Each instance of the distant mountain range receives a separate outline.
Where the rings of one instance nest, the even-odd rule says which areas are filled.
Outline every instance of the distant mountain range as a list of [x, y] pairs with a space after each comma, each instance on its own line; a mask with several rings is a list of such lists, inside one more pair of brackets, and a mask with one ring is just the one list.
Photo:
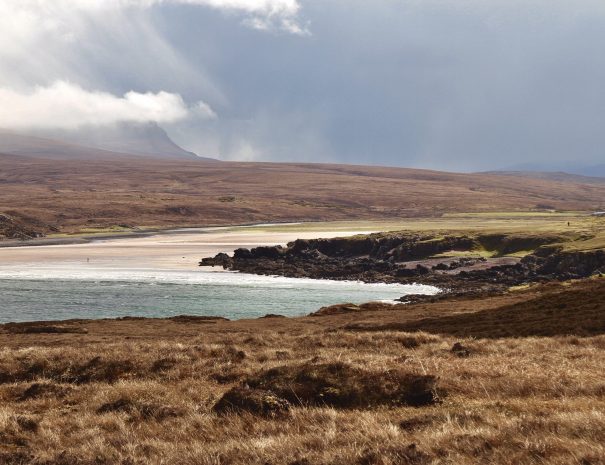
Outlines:
[[214, 160], [209, 158], [198, 157], [195, 153], [187, 151], [176, 144], [161, 127], [154, 123], [147, 124], [125, 124], [108, 127], [90, 127], [69, 131], [65, 131], [17, 133], [12, 131], [0, 130], [0, 154], [62, 160], [112, 159], [136, 156], [161, 160]]
[[[126, 123], [104, 127], [86, 127], [75, 130], [33, 131], [21, 133], [0, 129], [0, 154], [24, 157], [57, 160], [76, 160], [123, 159], [127, 157], [144, 158], [158, 160], [219, 161], [213, 158], [201, 157], [178, 146], [163, 129], [155, 123], [140, 124]], [[499, 170], [481, 172], [476, 174], [520, 177], [553, 181], [589, 184], [605, 184], [605, 164], [589, 165], [567, 163], [549, 164], [527, 163]]]

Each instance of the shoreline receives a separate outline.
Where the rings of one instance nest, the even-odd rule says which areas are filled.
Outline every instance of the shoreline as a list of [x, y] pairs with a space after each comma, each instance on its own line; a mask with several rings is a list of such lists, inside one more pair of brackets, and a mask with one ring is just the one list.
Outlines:
[[132, 239], [157, 236], [171, 234], [188, 234], [196, 232], [203, 233], [224, 230], [223, 229], [269, 226], [277, 226], [303, 224], [303, 222], [277, 222], [275, 223], [252, 223], [221, 225], [198, 226], [171, 228], [146, 228], [139, 230], [127, 230], [122, 232], [102, 233], [76, 233], [67, 237], [43, 237], [25, 240], [15, 239], [0, 240], [0, 248], [51, 246], [54, 245], [73, 245], [93, 243], [99, 241], [122, 239]]
[[[331, 283], [321, 279], [310, 283], [303, 280], [281, 284], [254, 274], [247, 276], [213, 276], [197, 265], [203, 256], [224, 251], [231, 253], [237, 248], [281, 243], [285, 244], [300, 237], [356, 235], [357, 231], [345, 231], [351, 224], [332, 228], [324, 227], [321, 233], [296, 226], [285, 228], [233, 228], [181, 229], [175, 232], [137, 238], [97, 241], [74, 245], [63, 244], [43, 247], [20, 247], [0, 249], [0, 293], [5, 293], [3, 320], [10, 321], [133, 316], [153, 316], [162, 317], [179, 313], [197, 315], [222, 315], [233, 319], [257, 317], [266, 313], [307, 314], [323, 306], [348, 301], [359, 303], [384, 299], [395, 300], [415, 289], [357, 285], [356, 281]], [[117, 282], [122, 280], [154, 284], [170, 281], [179, 287], [155, 287]], [[53, 284], [50, 278], [74, 279], [78, 282]], [[18, 283], [15, 279], [35, 280], [36, 284]], [[186, 283], [200, 284], [192, 286], [181, 286]], [[92, 296], [102, 296], [95, 302]], [[314, 231], [321, 226], [311, 226]]]
[[[577, 234], [562, 230], [555, 233], [534, 233], [453, 232], [445, 235], [441, 232], [409, 231], [369, 234], [344, 229], [354, 224], [317, 223], [312, 225], [288, 222], [140, 231], [134, 234], [97, 235], [86, 238], [58, 238], [62, 243], [37, 242], [37, 246], [52, 245], [56, 247], [5, 250], [0, 256], [3, 260], [0, 270], [10, 279], [9, 272], [14, 269], [19, 273], [38, 268], [37, 273], [67, 273], [81, 279], [94, 273], [115, 277], [112, 273], [134, 272], [199, 271], [198, 262], [256, 276], [281, 276], [287, 278], [305, 278], [323, 281], [395, 284], [415, 284], [433, 286], [441, 291], [437, 296], [409, 295], [398, 296], [401, 303], [447, 300], [451, 297], [470, 296], [488, 298], [505, 293], [511, 288], [539, 282], [548, 283], [597, 275], [605, 269], [605, 253], [590, 249], [597, 237], [580, 236], [584, 241], [577, 241]], [[177, 306], [178, 313], [203, 315], [196, 306]], [[218, 314], [236, 319], [247, 319], [244, 315], [235, 316], [228, 308], [217, 307]], [[98, 312], [101, 316], [120, 317], [129, 315], [117, 307], [115, 312]], [[133, 316], [148, 316], [148, 312], [133, 309]], [[325, 304], [314, 300], [313, 305], [330, 305], [334, 300], [324, 299]], [[61, 247], [69, 244], [65, 240], [83, 241], [72, 247]], [[347, 302], [347, 296], [336, 296], [343, 302]], [[161, 312], [153, 316], [161, 318], [167, 313]], [[279, 314], [274, 306], [267, 311]], [[257, 316], [252, 306], [251, 317]], [[278, 228], [285, 225], [295, 226], [291, 228]], [[587, 250], [578, 252], [579, 245]], [[233, 259], [223, 252], [233, 253]]]
[[[182, 329], [194, 336], [199, 330], [218, 331], [229, 331], [228, 327], [237, 328], [263, 328], [313, 326], [357, 332], [393, 331], [407, 333], [427, 330], [435, 334], [458, 334], [462, 337], [481, 337], [490, 339], [501, 332], [501, 327], [481, 327], [480, 331], [486, 334], [472, 334], [480, 328], [462, 326], [449, 328], [450, 321], [457, 322], [487, 313], [502, 325], [532, 322], [524, 320], [524, 313], [515, 309], [510, 305], [533, 305], [538, 300], [558, 300], [560, 296], [568, 294], [582, 296], [581, 301], [602, 302], [588, 291], [594, 289], [605, 292], [605, 279], [584, 278], [567, 282], [554, 282], [537, 283], [514, 291], [485, 293], [479, 296], [444, 292], [433, 295], [417, 295], [418, 299], [407, 302], [372, 301], [360, 305], [345, 303], [325, 306], [304, 314], [290, 315], [268, 312], [262, 315], [243, 318], [230, 318], [220, 315], [172, 314], [164, 316], [146, 316], [126, 315], [113, 317], [48, 319], [0, 322], [0, 341], [11, 335], [29, 339], [33, 338], [44, 345], [65, 337], [92, 337], [97, 329], [106, 327], [112, 330], [126, 324], [132, 330], [139, 328], [146, 333], [150, 331], [161, 337], [170, 337], [171, 327]], [[588, 319], [584, 324], [583, 332], [577, 335], [583, 337], [601, 334], [605, 327]], [[548, 336], [538, 324], [526, 336]], [[464, 310], [451, 312], [451, 306], [457, 303], [464, 306]], [[374, 319], [385, 320], [386, 325], [374, 326], [370, 323]], [[506, 320], [507, 314], [512, 312], [519, 321], [513, 322]], [[570, 332], [574, 325], [573, 315], [568, 313]], [[568, 307], [558, 307], [558, 313], [567, 313]], [[440, 321], [439, 329], [433, 328], [435, 321]], [[550, 318], [550, 305], [544, 313]], [[562, 335], [574, 334], [563, 331], [555, 334]], [[500, 308], [502, 315], [495, 313]], [[93, 329], [90, 334], [86, 328]], [[119, 331], [121, 337], [126, 336]]]
[[[292, 221], [260, 222], [159, 227], [142, 227], [138, 229], [127, 229], [118, 232], [82, 233], [59, 233], [60, 237], [47, 236], [29, 239], [0, 239], [0, 248], [58, 245], [83, 244], [106, 240], [149, 237], [157, 235], [174, 234], [184, 234], [196, 231], [203, 232], [207, 230], [222, 230], [234, 228], [276, 227], [293, 225], [299, 225], [305, 228], [310, 225], [317, 225], [317, 232], [327, 225], [343, 225], [348, 224], [365, 226], [351, 229], [359, 229], [362, 233], [396, 231], [421, 231], [452, 230], [461, 231], [474, 228], [466, 226], [464, 220], [474, 220], [472, 225], [477, 226], [477, 221], [491, 220], [498, 223], [491, 226], [485, 222], [479, 229], [486, 228], [511, 232], [526, 229], [528, 220], [537, 219], [542, 225], [541, 230], [549, 222], [554, 221], [559, 222], [566, 218], [573, 218], [582, 222], [593, 219], [589, 211], [570, 211], [551, 213], [547, 213], [536, 211], [504, 211], [500, 212], [470, 212], [446, 214], [442, 216], [400, 217], [391, 220], [383, 218], [339, 220]], [[506, 224], [506, 220], [515, 220], [518, 226]], [[410, 225], [420, 225], [419, 228]]]
[[[218, 317], [235, 321], [260, 318], [268, 314], [278, 314], [285, 317], [298, 317], [308, 315], [324, 307], [350, 302], [357, 307], [369, 302], [393, 305], [400, 304], [402, 296], [431, 296], [440, 294], [442, 290], [432, 286], [391, 284], [321, 279], [272, 277], [230, 272], [203, 270], [176, 277], [167, 276], [167, 281], [135, 276], [128, 278], [113, 277], [104, 275], [95, 277], [85, 275], [80, 278], [57, 276], [41, 280], [33, 276], [14, 277], [0, 280], [0, 293], [6, 292], [5, 309], [0, 314], [0, 324], [11, 324], [46, 321], [83, 320], [95, 320], [133, 318], [169, 319], [182, 314], [192, 318]], [[69, 295], [69, 299], [53, 297], [49, 305], [40, 305], [38, 296], [43, 296], [48, 292]], [[106, 299], [94, 305], [89, 295], [105, 295]], [[28, 293], [21, 298], [17, 297], [21, 289], [28, 289]], [[151, 302], [165, 303], [165, 307], [159, 307]], [[269, 298], [258, 299], [258, 292]], [[148, 303], [139, 305], [135, 300]], [[172, 299], [166, 300], [168, 294]], [[186, 277], [192, 280], [185, 282]]]
[[99, 234], [73, 237], [42, 238], [25, 241], [18, 240], [0, 241], [0, 270], [19, 269], [24, 266], [110, 266], [114, 269], [148, 268], [161, 270], [178, 269], [197, 270], [200, 259], [208, 254], [231, 253], [238, 248], [285, 244], [301, 237], [345, 237], [375, 231], [379, 227], [370, 224], [342, 223], [304, 223], [253, 223], [236, 225], [162, 229], [151, 229], [131, 232]]

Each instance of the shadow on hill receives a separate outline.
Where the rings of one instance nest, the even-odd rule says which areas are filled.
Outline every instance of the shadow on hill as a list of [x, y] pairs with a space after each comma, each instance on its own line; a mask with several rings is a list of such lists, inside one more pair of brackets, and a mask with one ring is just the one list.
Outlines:
[[490, 338], [575, 335], [584, 337], [605, 334], [605, 281], [588, 283], [578, 288], [558, 290], [527, 301], [492, 309], [441, 317], [423, 319], [410, 322], [377, 324], [364, 323], [348, 325], [344, 329], [356, 331], [399, 331], [410, 332], [423, 331], [436, 334], [453, 335], [461, 337]]

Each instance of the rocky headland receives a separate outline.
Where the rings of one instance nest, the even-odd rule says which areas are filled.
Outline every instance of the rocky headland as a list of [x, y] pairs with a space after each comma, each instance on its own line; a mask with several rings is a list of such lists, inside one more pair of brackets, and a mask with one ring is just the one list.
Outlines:
[[435, 285], [455, 293], [491, 292], [529, 283], [584, 278], [605, 272], [605, 248], [581, 248], [582, 243], [589, 244], [593, 238], [588, 236], [578, 237], [553, 234], [425, 234], [404, 232], [400, 233], [383, 233], [331, 239], [297, 240], [284, 246], [267, 246], [250, 249], [236, 249], [232, 257], [223, 253], [201, 260], [200, 266], [221, 266], [225, 269], [255, 274], [335, 280], [356, 280], [371, 283], [418, 283]]

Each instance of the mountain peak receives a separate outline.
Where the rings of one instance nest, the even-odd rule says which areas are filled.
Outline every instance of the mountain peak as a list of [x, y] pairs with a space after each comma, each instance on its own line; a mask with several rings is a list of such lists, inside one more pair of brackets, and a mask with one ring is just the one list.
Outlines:
[[127, 156], [134, 156], [165, 160], [214, 160], [210, 158], [198, 157], [195, 153], [187, 151], [175, 143], [169, 136], [164, 129], [155, 123], [136, 124], [130, 123], [100, 127], [96, 126], [88, 126], [73, 130], [45, 131], [38, 131], [34, 133], [19, 134], [8, 131], [0, 131], [0, 153], [41, 158], [72, 159], [112, 158]]
[[187, 151], [176, 144], [169, 136], [164, 129], [155, 123], [122, 123], [108, 126], [88, 126], [73, 130], [66, 130], [52, 133], [53, 138], [103, 150], [162, 159], [199, 159], [195, 153]]

